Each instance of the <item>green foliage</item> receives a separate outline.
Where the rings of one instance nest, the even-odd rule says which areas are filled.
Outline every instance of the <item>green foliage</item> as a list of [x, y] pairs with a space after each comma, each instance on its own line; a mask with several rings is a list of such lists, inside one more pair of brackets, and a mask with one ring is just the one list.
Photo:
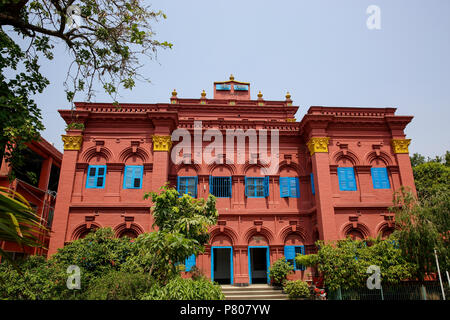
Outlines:
[[308, 285], [305, 281], [300, 280], [297, 280], [293, 281], [286, 281], [283, 287], [284, 290], [288, 295], [290, 299], [303, 298], [310, 298], [311, 294]]
[[89, 284], [87, 291], [84, 296], [87, 300], [139, 300], [148, 292], [152, 290], [152, 287], [157, 286], [154, 280], [150, 278], [147, 274], [137, 273], [129, 273], [113, 270], [99, 277], [93, 279]]
[[286, 261], [285, 257], [282, 258], [277, 260], [276, 260], [269, 269], [269, 273], [272, 284], [276, 286], [282, 286], [283, 284], [286, 280], [288, 274], [293, 272], [294, 268], [291, 264]]
[[177, 190], [163, 186], [160, 194], [152, 192], [146, 194], [145, 199], [151, 197], [153, 203], [152, 212], [154, 220], [153, 227], [157, 227], [159, 231], [141, 235], [134, 242], [132, 257], [124, 264], [123, 269], [129, 272], [147, 272], [159, 282], [164, 283], [180, 273], [175, 264], [177, 262], [183, 261], [192, 254], [197, 255], [204, 250], [204, 245], [208, 243], [209, 237], [208, 228], [216, 223], [218, 215], [215, 205], [215, 197], [209, 195], [208, 200], [200, 199], [195, 199], [187, 195], [180, 197]]
[[[21, 246], [40, 247], [44, 246], [39, 239], [39, 235], [47, 230], [40, 218], [33, 210], [27, 200], [22, 196], [16, 192], [4, 187], [0, 187], [0, 241], [8, 241], [16, 243]], [[0, 255], [11, 261], [10, 256], [0, 248]]]
[[8, 263], [4, 263], [0, 264], [0, 300], [4, 299], [11, 300], [41, 300], [64, 299], [70, 298], [69, 294], [73, 294], [66, 287], [67, 274], [65, 273], [66, 269], [49, 261], [40, 256], [31, 256], [19, 265], [20, 271]]
[[420, 200], [425, 200], [430, 197], [440, 193], [450, 193], [450, 166], [446, 165], [436, 162], [426, 162], [428, 163], [419, 164], [413, 168], [413, 172], [418, 196]]
[[433, 214], [429, 207], [419, 202], [409, 190], [402, 188], [400, 192], [395, 193], [394, 198], [394, 206], [389, 209], [395, 213], [395, 219], [398, 230], [394, 231], [394, 235], [398, 240], [399, 245], [405, 259], [416, 266], [413, 276], [423, 281], [427, 273], [432, 272], [436, 270], [434, 253], [434, 249], [440, 247], [442, 235], [440, 234], [436, 225], [433, 221]]
[[66, 127], [66, 131], [68, 130], [75, 129], [84, 130], [85, 126], [83, 123], [73, 122], [71, 123], [69, 123]]
[[85, 238], [76, 240], [65, 246], [59, 249], [57, 253], [52, 256], [51, 260], [65, 269], [71, 265], [76, 265], [80, 267], [81, 271], [81, 286], [83, 291], [87, 288], [89, 283], [93, 278], [102, 276], [107, 273], [114, 270], [119, 270], [121, 266], [126, 260], [132, 251], [132, 244], [129, 238], [115, 238], [114, 231], [110, 228], [100, 228], [95, 232], [89, 233]]
[[180, 277], [176, 277], [171, 280], [163, 287], [153, 287], [151, 291], [148, 294], [144, 295], [142, 299], [147, 300], [224, 300], [225, 298], [219, 285], [213, 283], [207, 279], [203, 278], [200, 278], [196, 280], [190, 279], [184, 279]]
[[306, 267], [311, 267], [316, 266], [319, 260], [318, 261], [319, 258], [317, 254], [311, 254], [305, 255], [297, 254], [295, 259], [297, 265], [302, 265]]
[[323, 276], [325, 286], [332, 290], [336, 290], [340, 287], [344, 289], [353, 288], [364, 286], [368, 276], [367, 269], [370, 265], [376, 265], [380, 267], [382, 283], [393, 284], [397, 283], [402, 280], [410, 278], [414, 268], [412, 264], [406, 261], [396, 243], [393, 239], [386, 240], [374, 239], [369, 242], [357, 240], [346, 239], [335, 242], [326, 243], [318, 241], [319, 247], [318, 253], [308, 258], [297, 256], [295, 261], [311, 266], [315, 264], [320, 272]]

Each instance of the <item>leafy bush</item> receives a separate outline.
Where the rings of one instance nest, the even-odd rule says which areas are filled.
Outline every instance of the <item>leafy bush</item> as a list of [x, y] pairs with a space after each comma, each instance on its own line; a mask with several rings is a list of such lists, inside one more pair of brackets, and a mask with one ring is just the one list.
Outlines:
[[284, 291], [288, 294], [290, 299], [301, 298], [309, 298], [310, 296], [310, 291], [308, 285], [305, 281], [300, 280], [296, 280], [294, 281], [286, 281], [284, 285]]
[[71, 298], [64, 293], [69, 293], [66, 287], [66, 283], [67, 275], [63, 269], [51, 263], [46, 261], [44, 257], [38, 256], [31, 256], [18, 264], [21, 274], [9, 263], [4, 263], [0, 264], [0, 300], [4, 299], [19, 300], [41, 300], [66, 299]]
[[294, 268], [293, 266], [286, 261], [285, 257], [284, 257], [280, 259], [279, 259], [273, 263], [273, 265], [269, 268], [269, 272], [271, 280], [273, 285], [278, 286], [282, 286], [287, 277], [289, 273], [293, 272]]
[[224, 300], [224, 296], [219, 285], [217, 285], [204, 278], [200, 278], [196, 280], [190, 279], [185, 279], [178, 277], [169, 281], [165, 287], [152, 287], [151, 290], [141, 299], [148, 300]]
[[154, 280], [150, 279], [147, 274], [133, 273], [129, 273], [118, 271], [111, 271], [103, 276], [93, 279], [90, 283], [84, 298], [91, 300], [129, 300], [140, 299], [146, 293], [151, 290], [152, 287], [156, 285]]

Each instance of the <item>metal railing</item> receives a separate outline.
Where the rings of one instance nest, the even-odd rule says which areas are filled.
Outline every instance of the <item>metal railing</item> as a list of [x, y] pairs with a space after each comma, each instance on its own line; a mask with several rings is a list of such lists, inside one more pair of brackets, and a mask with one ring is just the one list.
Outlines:
[[[401, 283], [397, 285], [383, 286], [379, 289], [375, 289], [371, 290], [366, 287], [347, 289], [339, 289], [335, 291], [328, 291], [327, 295], [329, 300], [443, 300], [441, 288], [439, 282], [435, 281], [426, 283], [423, 285], [415, 282]], [[448, 293], [448, 284], [446, 290]]]

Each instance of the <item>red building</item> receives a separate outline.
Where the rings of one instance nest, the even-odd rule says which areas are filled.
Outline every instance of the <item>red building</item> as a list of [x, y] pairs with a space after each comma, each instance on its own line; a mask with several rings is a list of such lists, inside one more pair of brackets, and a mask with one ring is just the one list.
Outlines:
[[[118, 236], [134, 236], [151, 230], [152, 220], [149, 202], [142, 199], [144, 191], [156, 190], [168, 181], [182, 192], [189, 192], [197, 198], [205, 198], [210, 193], [216, 195], [220, 221], [210, 231], [210, 242], [204, 254], [186, 260], [187, 267], [197, 265], [207, 276], [222, 283], [240, 284], [267, 282], [267, 267], [283, 255], [292, 260], [296, 253], [314, 252], [316, 239], [334, 240], [352, 236], [358, 238], [374, 237], [381, 233], [385, 236], [392, 232], [392, 217], [387, 208], [392, 205], [392, 194], [403, 185], [415, 189], [408, 151], [409, 139], [405, 139], [404, 129], [413, 117], [395, 115], [396, 108], [310, 107], [301, 121], [296, 123], [294, 116], [299, 107], [293, 105], [288, 92], [284, 101], [267, 101], [260, 92], [256, 101], [250, 99], [250, 84], [236, 81], [231, 76], [229, 81], [214, 82], [214, 99], [207, 99], [204, 90], [199, 99], [181, 99], [174, 90], [169, 103], [145, 104], [122, 104], [118, 107], [103, 103], [76, 103], [74, 117], [85, 125], [85, 130], [70, 130], [63, 136], [64, 152], [53, 229], [49, 252], [53, 253], [66, 243], [81, 237], [94, 228], [111, 226]], [[245, 133], [256, 132], [259, 144], [262, 132], [267, 129], [268, 155], [278, 164], [277, 171], [260, 171], [270, 165], [260, 151], [251, 148], [251, 137], [247, 146], [239, 145], [223, 152], [211, 151], [212, 137], [217, 131], [227, 137], [227, 132], [240, 129]], [[185, 141], [174, 137], [180, 132], [190, 133], [193, 138], [186, 144], [192, 147], [192, 152], [175, 152], [185, 163], [175, 163], [170, 154]], [[311, 271], [296, 265], [295, 277], [308, 280]], [[209, 153], [215, 160], [214, 164], [198, 160], [199, 155]], [[73, 120], [70, 110], [59, 110], [61, 115], [68, 124]], [[276, 140], [268, 132], [279, 132]]]
[[[14, 168], [16, 178], [12, 181], [8, 178], [11, 168], [7, 161], [3, 157], [0, 168], [0, 186], [9, 188], [21, 194], [30, 204], [37, 214], [41, 217], [48, 228], [51, 229], [58, 188], [59, 174], [63, 155], [52, 145], [42, 138], [40, 140], [27, 143], [27, 148], [24, 152], [24, 163]], [[50, 237], [47, 232], [41, 239], [45, 248], [32, 247], [26, 247], [22, 249], [18, 244], [4, 241], [0, 241], [0, 245], [3, 250], [10, 252], [14, 259], [18, 259], [33, 254], [46, 255]]]

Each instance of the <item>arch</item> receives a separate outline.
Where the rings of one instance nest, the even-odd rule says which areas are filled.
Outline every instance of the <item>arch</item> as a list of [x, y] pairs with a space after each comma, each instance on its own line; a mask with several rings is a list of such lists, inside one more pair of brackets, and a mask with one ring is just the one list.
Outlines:
[[188, 169], [186, 170], [192, 169], [195, 171], [196, 175], [199, 175], [200, 169], [201, 169], [199, 165], [194, 163], [190, 164], [181, 163], [181, 164], [176, 165], [175, 168], [176, 175], [180, 175], [179, 174], [182, 169]]
[[101, 225], [97, 223], [91, 223], [90, 228], [87, 228], [87, 224], [86, 223], [82, 223], [76, 227], [72, 233], [71, 240], [76, 240], [84, 238], [89, 232], [96, 230], [96, 229], [101, 228]]
[[349, 160], [352, 164], [352, 166], [355, 166], [360, 164], [360, 161], [357, 155], [351, 151], [347, 150], [346, 150], [345, 154], [344, 151], [338, 151], [333, 154], [332, 158], [334, 162], [335, 165], [339, 165], [339, 162], [345, 160]]
[[209, 175], [212, 175], [213, 171], [218, 168], [221, 167], [227, 168], [230, 172], [230, 175], [235, 175], [237, 170], [234, 164], [223, 163], [223, 164], [218, 163], [214, 163], [209, 165], [207, 170]]
[[391, 158], [387, 153], [380, 151], [378, 156], [377, 153], [374, 151], [370, 151], [372, 152], [368, 152], [365, 157], [365, 160], [368, 165], [370, 165], [375, 161], [378, 159], [382, 161], [384, 164], [384, 166], [392, 165], [393, 163], [392, 159]]
[[217, 226], [210, 230], [210, 244], [212, 244], [215, 238], [219, 236], [224, 235], [228, 237], [230, 239], [231, 245], [234, 245], [238, 243], [238, 237], [236, 233], [232, 228], [226, 227]]
[[282, 170], [286, 168], [290, 168], [294, 170], [297, 174], [299, 176], [305, 175], [304, 174], [304, 170], [298, 163], [292, 162], [289, 163], [285, 160], [284, 160], [279, 163], [279, 167], [278, 171], [280, 174]]
[[134, 153], [132, 147], [128, 147], [121, 152], [119, 156], [119, 160], [121, 163], [125, 163], [128, 159], [129, 158], [133, 156], [139, 157], [142, 161], [144, 163], [149, 161], [150, 157], [148, 153], [142, 148], [138, 147]]
[[380, 223], [379, 223], [376, 228], [376, 234], [379, 235], [381, 234], [382, 239], [384, 239], [386, 238], [395, 231], [396, 228], [394, 223], [389, 224], [388, 222], [384, 221]]
[[120, 238], [126, 235], [127, 233], [136, 235], [134, 237], [134, 238], [138, 236], [144, 232], [142, 227], [139, 225], [135, 223], [131, 223], [128, 228], [126, 224], [127, 223], [123, 223], [119, 225], [114, 229], [116, 238]]
[[371, 236], [370, 232], [368, 228], [365, 224], [359, 223], [358, 222], [356, 227], [354, 227], [353, 223], [347, 223], [341, 228], [341, 232], [342, 238], [346, 238], [349, 234], [353, 232], [354, 233], [358, 232], [361, 233], [363, 239], [365, 239]]
[[280, 230], [278, 238], [283, 245], [286, 241], [287, 237], [294, 234], [300, 237], [304, 243], [309, 239], [309, 235], [303, 227], [296, 225], [295, 231], [292, 225], [290, 225], [285, 227]]
[[261, 172], [263, 168], [267, 168], [270, 166], [266, 165], [263, 165], [263, 164], [259, 162], [255, 164], [250, 164], [247, 160], [246, 163], [243, 165], [242, 170], [244, 175], [247, 175], [247, 173], [250, 169], [255, 168], [260, 168], [260, 170], [258, 174], [261, 176], [263, 176], [265, 175]]
[[91, 147], [84, 152], [82, 156], [83, 162], [89, 163], [93, 157], [100, 157], [104, 158], [106, 162], [110, 162], [113, 157], [113, 155], [111, 151], [107, 148], [105, 147], [101, 147], [98, 151], [97, 147]]
[[272, 231], [265, 227], [260, 226], [259, 230], [258, 232], [257, 227], [251, 227], [244, 233], [243, 242], [247, 244], [250, 242], [251, 238], [255, 235], [262, 235], [267, 238], [268, 244], [272, 244], [274, 241], [274, 236], [272, 232]]

